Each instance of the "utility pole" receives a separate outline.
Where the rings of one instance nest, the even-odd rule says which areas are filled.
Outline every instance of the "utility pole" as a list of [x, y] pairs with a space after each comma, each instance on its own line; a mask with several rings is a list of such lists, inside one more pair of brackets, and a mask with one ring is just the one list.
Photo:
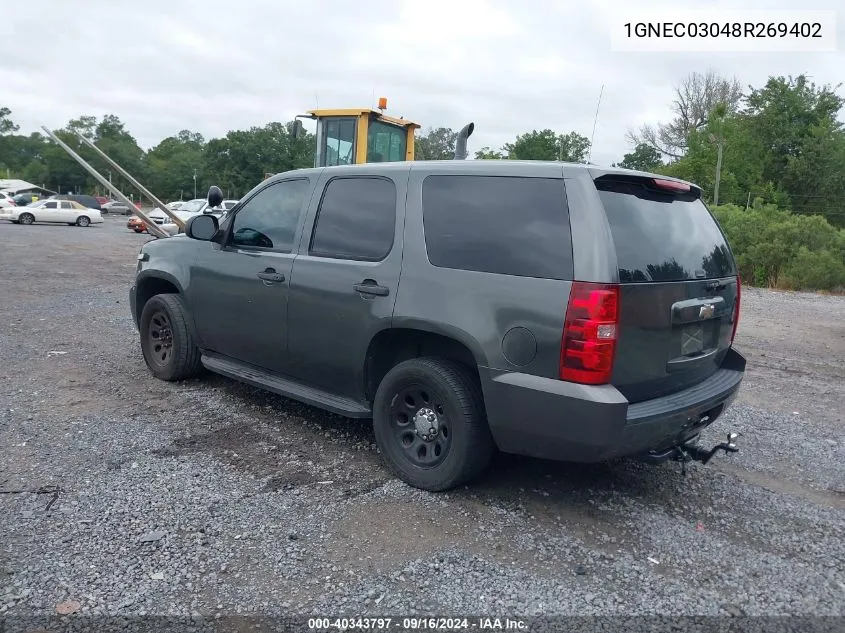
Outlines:
[[723, 147], [723, 140], [720, 135], [718, 140], [717, 151], [717, 155], [716, 176], [714, 192], [714, 207], [718, 206], [720, 180], [722, 159]]
[[746, 209], [746, 213], [748, 210], [750, 205], [751, 193], [750, 191], [749, 191], [747, 199]]
[[194, 197], [196, 200], [197, 196], [197, 171], [195, 167], [193, 171], [194, 191]]
[[725, 142], [724, 129], [724, 120], [727, 113], [727, 106], [723, 103], [719, 103], [714, 108], [710, 114], [710, 120], [708, 124], [715, 128], [715, 133], [710, 133], [709, 138], [710, 142], [717, 145], [717, 159], [713, 206], [717, 207], [719, 199], [719, 188], [720, 184], [723, 147]]

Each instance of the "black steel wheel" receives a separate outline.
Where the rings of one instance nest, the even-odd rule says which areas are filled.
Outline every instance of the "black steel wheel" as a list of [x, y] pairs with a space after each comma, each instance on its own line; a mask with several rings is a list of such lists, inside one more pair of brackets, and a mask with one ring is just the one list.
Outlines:
[[377, 443], [387, 464], [399, 478], [415, 487], [432, 491], [446, 490], [462, 484], [479, 475], [487, 466], [494, 451], [494, 446], [486, 421], [482, 396], [476, 377], [465, 367], [449, 360], [434, 358], [419, 358], [402, 362], [390, 370], [379, 385], [374, 401], [373, 411], [374, 427]]
[[18, 221], [20, 224], [29, 225], [33, 224], [34, 220], [34, 216], [29, 213], [24, 213], [19, 216]]
[[152, 374], [163, 380], [172, 381], [185, 379], [198, 375], [202, 369], [199, 352], [188, 324], [187, 311], [180, 297], [174, 294], [162, 294], [150, 298], [143, 308], [139, 325], [142, 351], [146, 363]]
[[156, 365], [165, 366], [169, 364], [172, 358], [173, 337], [172, 328], [169, 317], [165, 310], [158, 310], [151, 315], [148, 330], [147, 329], [148, 348], [151, 352], [151, 359]]
[[416, 384], [401, 389], [393, 395], [390, 406], [390, 422], [395, 438], [409, 462], [420, 468], [429, 468], [437, 466], [446, 458], [451, 447], [451, 424], [444, 405], [445, 398], [422, 385]]
[[90, 219], [86, 216], [81, 216], [77, 218], [76, 224], [81, 227], [86, 227], [90, 225]]

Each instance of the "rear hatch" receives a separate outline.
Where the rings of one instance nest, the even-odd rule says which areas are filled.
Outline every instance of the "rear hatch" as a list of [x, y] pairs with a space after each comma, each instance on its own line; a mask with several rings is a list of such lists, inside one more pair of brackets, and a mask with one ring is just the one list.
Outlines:
[[619, 315], [619, 332], [611, 382], [631, 403], [671, 394], [702, 381], [717, 371], [731, 345], [738, 290], [735, 263], [723, 233], [702, 201], [697, 188], [674, 181], [616, 174], [598, 177], [595, 182], [608, 219], [615, 245], [620, 284]]

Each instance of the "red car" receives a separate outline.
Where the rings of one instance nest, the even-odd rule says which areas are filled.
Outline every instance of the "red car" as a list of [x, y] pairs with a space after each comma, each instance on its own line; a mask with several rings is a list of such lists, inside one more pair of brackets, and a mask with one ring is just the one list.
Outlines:
[[144, 221], [140, 218], [136, 216], [131, 216], [127, 223], [127, 228], [136, 232], [137, 233], [141, 233], [147, 231], [147, 227]]
[[111, 201], [110, 200], [110, 199], [104, 196], [94, 196], [94, 197], [100, 205], [103, 205]]

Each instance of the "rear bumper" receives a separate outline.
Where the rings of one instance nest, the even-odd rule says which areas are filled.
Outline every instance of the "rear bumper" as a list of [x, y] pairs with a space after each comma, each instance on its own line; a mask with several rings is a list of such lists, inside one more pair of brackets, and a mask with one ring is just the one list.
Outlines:
[[694, 437], [715, 420], [736, 397], [744, 374], [746, 360], [732, 348], [717, 372], [699, 384], [668, 396], [631, 404], [612, 385], [589, 386], [513, 372], [502, 372], [481, 368], [483, 385], [490, 429], [500, 450], [542, 458], [578, 462], [594, 462], [617, 457], [634, 456], [670, 447]]

